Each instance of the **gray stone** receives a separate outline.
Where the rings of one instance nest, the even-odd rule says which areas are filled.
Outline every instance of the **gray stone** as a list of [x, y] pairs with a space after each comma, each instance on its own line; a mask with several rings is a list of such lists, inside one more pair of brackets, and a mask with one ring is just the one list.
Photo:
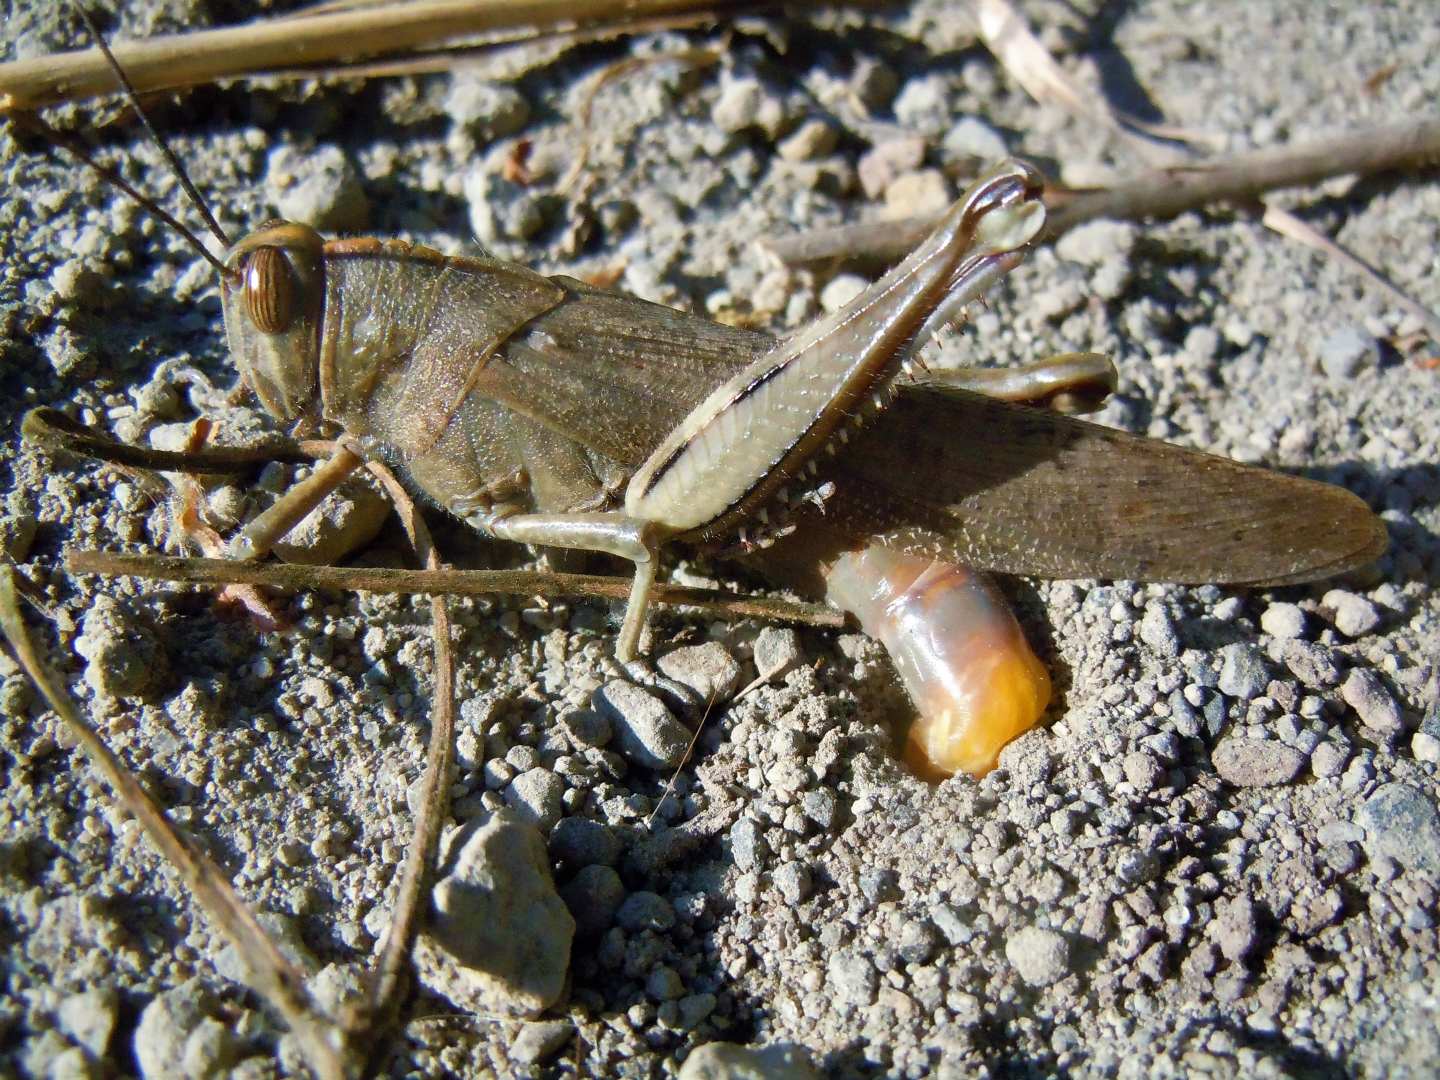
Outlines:
[[576, 709], [562, 716], [561, 722], [573, 740], [581, 746], [593, 748], [602, 748], [608, 744], [613, 734], [613, 727], [608, 717], [601, 713], [590, 709]]
[[811, 874], [808, 867], [801, 862], [787, 862], [776, 868], [772, 875], [772, 881], [786, 903], [792, 905], [799, 904], [809, 898], [812, 886]]
[[135, 1056], [145, 1080], [218, 1078], [224, 1076], [239, 1056], [239, 1046], [227, 1027], [215, 1018], [215, 1003], [195, 979], [153, 998], [142, 1012], [134, 1037]]
[[1440, 763], [1440, 739], [1422, 730], [1415, 733], [1411, 741], [1411, 753], [1417, 761], [1436, 763]]
[[1280, 602], [1272, 602], [1261, 615], [1260, 624], [1263, 631], [1274, 637], [1284, 639], [1300, 638], [1304, 636], [1306, 625], [1305, 612], [1296, 604]]
[[56, 1016], [58, 1029], [96, 1061], [104, 1059], [118, 1019], [118, 995], [113, 987], [101, 987], [72, 995], [64, 999], [58, 1007]]
[[1139, 236], [1139, 229], [1131, 223], [1106, 220], [1098, 220], [1080, 226], [1065, 233], [1056, 243], [1056, 252], [1062, 259], [1086, 265], [1095, 265], [1114, 259], [1127, 259]]
[[339, 147], [330, 145], [302, 150], [294, 147], [281, 145], [270, 154], [265, 182], [270, 201], [283, 219], [308, 225], [323, 232], [354, 232], [364, 230], [368, 224], [370, 207], [357, 171]]
[[1344, 701], [1353, 708], [1364, 726], [1373, 732], [1387, 739], [1399, 734], [1404, 729], [1403, 718], [1399, 707], [1378, 676], [1372, 670], [1357, 668], [1352, 670], [1341, 687], [1341, 695]]
[[683, 996], [685, 989], [683, 981], [678, 973], [668, 965], [660, 964], [652, 969], [646, 979], [646, 993], [655, 1001], [673, 1001]]
[[788, 122], [787, 111], [782, 101], [754, 78], [740, 78], [725, 84], [711, 114], [713, 121], [720, 130], [734, 134], [752, 127], [759, 128], [772, 140], [778, 137]]
[[1351, 379], [1365, 369], [1378, 366], [1380, 355], [1379, 344], [1375, 337], [1358, 326], [1348, 325], [1338, 329], [1325, 338], [1319, 348], [1319, 362], [1326, 375], [1333, 380], [1340, 381]]
[[556, 1002], [564, 989], [576, 923], [554, 888], [544, 842], [537, 828], [506, 809], [476, 819], [451, 838], [432, 897], [429, 919], [414, 951], [420, 982], [464, 1011], [515, 1017], [533, 1017]]
[[674, 717], [662, 701], [652, 694], [630, 683], [616, 680], [596, 691], [593, 700], [596, 709], [609, 718], [615, 726], [618, 748], [625, 757], [638, 764], [651, 769], [674, 769], [682, 763], [691, 739], [691, 732]]
[[615, 866], [622, 849], [622, 842], [610, 827], [601, 822], [573, 816], [560, 821], [549, 836], [548, 849], [551, 857], [563, 866], [577, 867], [592, 865]]
[[612, 867], [603, 865], [591, 865], [580, 868], [572, 880], [561, 887], [560, 894], [576, 923], [577, 933], [589, 937], [598, 936], [610, 928], [625, 897], [624, 885], [617, 872]]
[[1323, 689], [1334, 686], [1340, 680], [1341, 668], [1335, 651], [1326, 646], [1296, 639], [1278, 641], [1277, 646], [1277, 657], [1302, 684], [1312, 689]]
[[1381, 785], [1366, 800], [1354, 819], [1366, 834], [1362, 844], [1371, 861], [1387, 856], [1416, 873], [1440, 874], [1440, 814], [1432, 796], [1414, 787], [1399, 782]]
[[878, 973], [870, 957], [850, 950], [841, 950], [832, 953], [827, 962], [827, 971], [829, 984], [842, 1003], [855, 1006], [867, 1006], [875, 1000], [878, 986]]
[[453, 75], [444, 102], [445, 111], [457, 125], [483, 141], [491, 141], [514, 133], [522, 129], [529, 118], [530, 108], [526, 99], [509, 84], [492, 82], [462, 70]]
[[1212, 764], [1219, 776], [1228, 783], [1240, 787], [1256, 787], [1286, 784], [1296, 779], [1307, 762], [1307, 757], [1298, 750], [1278, 742], [1253, 740], [1231, 737], [1216, 745], [1211, 754]]
[[931, 922], [951, 946], [963, 945], [974, 938], [974, 932], [966, 918], [952, 905], [945, 903], [937, 903], [932, 906], [929, 913]]
[[641, 890], [633, 893], [625, 899], [617, 912], [616, 919], [621, 928], [633, 933], [645, 930], [668, 931], [676, 924], [675, 910], [669, 901], [655, 893]]
[[1320, 778], [1329, 778], [1341, 775], [1350, 757], [1350, 747], [1331, 742], [1321, 742], [1311, 753], [1310, 763], [1313, 774]]
[[574, 1038], [575, 1025], [568, 1020], [530, 1021], [522, 1024], [518, 1033], [510, 1043], [509, 1055], [514, 1062], [527, 1066], [542, 1065], [557, 1055]]
[[1263, 655], [1257, 647], [1248, 643], [1235, 643], [1221, 649], [1222, 663], [1217, 689], [1228, 696], [1245, 702], [1263, 694], [1270, 681], [1269, 667]]
[[803, 663], [803, 656], [800, 646], [799, 636], [793, 628], [766, 626], [757, 634], [753, 647], [753, 660], [759, 677], [767, 681], [776, 681]]
[[1139, 623], [1139, 634], [1142, 641], [1153, 649], [1161, 656], [1170, 657], [1178, 656], [1180, 651], [1179, 637], [1171, 620], [1164, 610], [1158, 606], [1152, 605], [1147, 607]]
[[1256, 907], [1248, 895], [1241, 895], [1226, 903], [1217, 904], [1217, 916], [1213, 924], [1213, 936], [1224, 957], [1233, 963], [1241, 961], [1254, 949], [1257, 939]]
[[509, 783], [504, 793], [505, 802], [520, 818], [547, 832], [559, 822], [563, 813], [564, 781], [554, 773], [537, 766], [519, 774]]
[[1008, 936], [1005, 947], [1006, 958], [1022, 979], [1029, 985], [1038, 987], [1049, 986], [1069, 973], [1070, 956], [1069, 945], [1064, 936], [1054, 931], [1036, 926], [1026, 926]]
[[1138, 793], [1146, 793], [1160, 786], [1165, 779], [1165, 769], [1153, 756], [1143, 751], [1136, 751], [1126, 755], [1123, 761], [1123, 767], [1126, 778]]
[[879, 198], [897, 177], [914, 171], [919, 168], [924, 159], [926, 148], [925, 139], [913, 136], [905, 136], [879, 143], [860, 157], [857, 166], [857, 175], [863, 191], [871, 199]]
[[783, 1043], [759, 1047], [748, 1047], [726, 1042], [713, 1042], [700, 1046], [691, 1052], [677, 1074], [677, 1080], [819, 1080], [820, 1075], [804, 1049], [796, 1045]]
[[746, 872], [762, 869], [769, 850], [759, 823], [749, 818], [740, 818], [730, 829], [731, 852], [737, 868]]
[[721, 643], [712, 641], [700, 645], [683, 647], [669, 652], [659, 658], [656, 665], [665, 676], [693, 690], [702, 702], [711, 707], [729, 699], [738, 685], [741, 673], [741, 667]]
[[834, 126], [821, 119], [812, 119], [804, 122], [793, 132], [779, 143], [777, 151], [782, 159], [793, 162], [808, 161], [823, 157], [833, 152], [838, 142], [838, 133]]
[[168, 665], [162, 648], [150, 630], [117, 601], [106, 595], [97, 595], [86, 610], [81, 622], [81, 632], [74, 642], [75, 651], [88, 661], [84, 679], [101, 698], [119, 698], [143, 694], [163, 675]]
[[973, 116], [966, 116], [957, 121], [943, 137], [942, 146], [944, 153], [950, 157], [965, 156], [976, 158], [989, 164], [1007, 157], [1009, 152], [1004, 137], [994, 128], [983, 120]]

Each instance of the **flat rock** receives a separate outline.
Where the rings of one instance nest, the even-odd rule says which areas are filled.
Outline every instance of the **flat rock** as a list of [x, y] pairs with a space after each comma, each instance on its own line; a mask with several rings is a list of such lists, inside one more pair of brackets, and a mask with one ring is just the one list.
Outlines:
[[691, 738], [691, 731], [678, 721], [660, 699], [642, 688], [621, 680], [615, 680], [596, 691], [593, 700], [596, 709], [612, 721], [619, 750], [627, 758], [650, 769], [673, 769], [682, 762]]
[[1371, 860], [1385, 857], [1393, 859], [1412, 871], [1429, 874], [1440, 873], [1440, 813], [1432, 797], [1414, 787], [1400, 783], [1388, 783], [1379, 787], [1365, 800], [1354, 821], [1366, 831], [1362, 845]]
[[463, 1011], [512, 1017], [534, 1017], [557, 1001], [564, 989], [576, 923], [553, 885], [545, 844], [538, 829], [507, 809], [475, 819], [452, 838], [432, 895], [427, 926], [416, 944], [416, 963], [421, 982]]
[[703, 1045], [691, 1052], [678, 1074], [678, 1080], [819, 1080], [819, 1074], [803, 1047], [783, 1043], [760, 1047], [749, 1047], [723, 1041]]
[[1259, 787], [1286, 784], [1296, 779], [1307, 762], [1307, 756], [1295, 749], [1278, 742], [1230, 738], [1216, 745], [1212, 752], [1211, 761], [1218, 775], [1228, 783], [1238, 787]]

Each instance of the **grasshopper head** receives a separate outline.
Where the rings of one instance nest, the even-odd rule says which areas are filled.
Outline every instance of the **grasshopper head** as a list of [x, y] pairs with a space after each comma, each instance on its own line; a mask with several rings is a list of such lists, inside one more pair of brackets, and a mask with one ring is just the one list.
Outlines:
[[224, 258], [227, 272], [222, 276], [223, 310], [230, 350], [244, 380], [254, 389], [266, 409], [282, 421], [295, 421], [309, 412], [316, 396], [319, 345], [324, 301], [323, 239], [315, 230], [297, 223], [278, 221], [266, 224], [231, 247]]

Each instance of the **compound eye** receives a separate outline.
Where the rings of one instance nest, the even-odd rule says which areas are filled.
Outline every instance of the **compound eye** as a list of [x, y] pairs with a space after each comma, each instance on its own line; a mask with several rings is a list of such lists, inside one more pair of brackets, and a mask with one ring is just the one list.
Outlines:
[[296, 305], [296, 283], [287, 257], [281, 248], [274, 247], [259, 247], [249, 254], [244, 267], [244, 287], [246, 307], [252, 322], [262, 333], [277, 334], [288, 329], [293, 319]]

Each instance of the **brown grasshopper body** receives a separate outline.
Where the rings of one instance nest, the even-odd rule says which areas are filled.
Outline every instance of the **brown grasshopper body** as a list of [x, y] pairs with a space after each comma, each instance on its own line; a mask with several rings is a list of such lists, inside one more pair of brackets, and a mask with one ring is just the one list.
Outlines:
[[[673, 539], [712, 547], [771, 548], [768, 564], [837, 600], [885, 639], [923, 713], [966, 744], [975, 741], [973, 712], [1006, 715], [976, 749], [921, 756], [944, 771], [988, 769], [1002, 743], [1037, 720], [1049, 697], [1042, 670], [987, 590], [955, 574], [955, 564], [1040, 576], [1257, 584], [1300, 581], [1344, 571], [1379, 554], [1384, 533], [1366, 507], [1347, 492], [969, 393], [970, 377], [912, 370], [917, 348], [1016, 262], [1043, 220], [1037, 176], [1026, 166], [1008, 162], [982, 177], [913, 256], [841, 310], [780, 341], [492, 259], [451, 257], [399, 241], [325, 240], [304, 225], [270, 224], [230, 249], [223, 281], [227, 331], [244, 379], [280, 420], [330, 426], [403, 469], [415, 487], [441, 506], [502, 539], [613, 553], [633, 560], [637, 574], [616, 651], [623, 661], [634, 656], [661, 545]], [[888, 615], [921, 579], [924, 618]], [[252, 531], [231, 547], [241, 557], [262, 551]], [[1051, 391], [1043, 364], [1034, 372], [1037, 397]]]

